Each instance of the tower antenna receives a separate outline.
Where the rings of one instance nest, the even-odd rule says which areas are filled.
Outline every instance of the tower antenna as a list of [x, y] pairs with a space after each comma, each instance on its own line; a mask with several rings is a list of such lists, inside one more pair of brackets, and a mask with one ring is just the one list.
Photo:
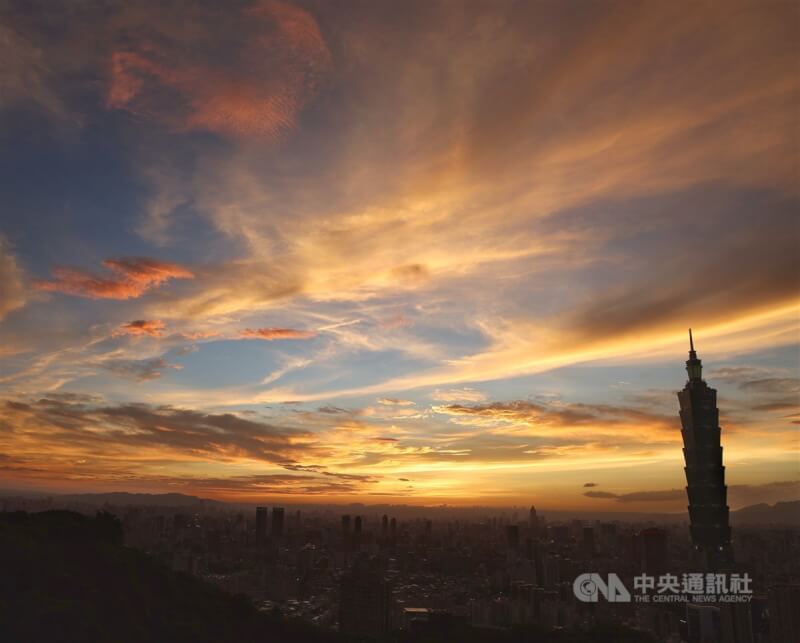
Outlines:
[[689, 328], [690, 348], [691, 351], [694, 352], [694, 348], [693, 341], [692, 332], [691, 328]]

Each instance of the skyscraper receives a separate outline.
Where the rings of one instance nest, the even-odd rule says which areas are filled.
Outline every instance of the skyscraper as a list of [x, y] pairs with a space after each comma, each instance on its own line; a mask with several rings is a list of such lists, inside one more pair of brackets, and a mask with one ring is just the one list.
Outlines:
[[725, 568], [732, 564], [731, 535], [727, 502], [727, 488], [724, 481], [723, 453], [720, 438], [719, 413], [716, 403], [716, 390], [709, 387], [702, 378], [702, 362], [697, 358], [690, 329], [690, 349], [686, 367], [689, 379], [682, 391], [678, 392], [688, 494], [691, 537], [695, 548], [700, 554], [703, 562], [709, 570]]
[[341, 517], [342, 534], [345, 538], [349, 536], [350, 532], [351, 516], [348, 514], [346, 514]]
[[506, 525], [506, 540], [508, 549], [515, 552], [519, 549], [520, 541], [519, 526], [515, 524], [511, 525]]
[[654, 527], [642, 530], [639, 534], [641, 553], [641, 568], [644, 573], [656, 576], [662, 575], [668, 571], [668, 548], [667, 531], [663, 529]]
[[284, 530], [285, 509], [281, 507], [273, 507], [272, 514], [272, 520], [270, 536], [274, 539], [278, 539], [282, 538]]
[[538, 521], [537, 514], [535, 506], [531, 505], [529, 512], [529, 525], [531, 532], [534, 536], [538, 535]]
[[361, 557], [356, 559], [351, 569], [342, 574], [340, 589], [339, 630], [349, 637], [380, 637], [388, 633], [391, 608], [391, 588], [384, 576], [378, 560]]
[[265, 507], [256, 507], [256, 544], [258, 548], [263, 548], [265, 545], [267, 537], [268, 517], [268, 509]]

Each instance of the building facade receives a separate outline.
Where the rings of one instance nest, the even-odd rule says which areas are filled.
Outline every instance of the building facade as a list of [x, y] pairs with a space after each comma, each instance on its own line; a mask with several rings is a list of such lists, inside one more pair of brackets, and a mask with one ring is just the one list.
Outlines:
[[691, 537], [701, 563], [710, 571], [729, 568], [733, 561], [729, 515], [719, 420], [719, 412], [716, 401], [716, 390], [708, 386], [702, 378], [702, 364], [695, 351], [690, 329], [690, 351], [686, 366], [689, 378], [683, 390], [678, 393], [688, 495]]

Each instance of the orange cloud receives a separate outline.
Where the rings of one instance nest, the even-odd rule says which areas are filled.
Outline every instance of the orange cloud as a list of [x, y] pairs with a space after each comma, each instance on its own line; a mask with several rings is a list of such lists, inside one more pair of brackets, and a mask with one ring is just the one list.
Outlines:
[[307, 339], [315, 336], [315, 332], [288, 328], [267, 328], [249, 329], [243, 330], [240, 336], [247, 339], [261, 339], [269, 341], [284, 339]]
[[165, 328], [164, 322], [159, 320], [135, 320], [121, 325], [114, 335], [122, 335], [126, 334], [130, 335], [139, 336], [147, 335], [153, 337], [157, 337], [161, 335]]
[[114, 274], [108, 277], [98, 276], [78, 269], [59, 267], [52, 270], [55, 280], [36, 280], [32, 286], [38, 291], [57, 292], [95, 299], [124, 299], [137, 298], [152, 288], [156, 287], [170, 279], [190, 279], [194, 277], [193, 273], [179, 264], [169, 263], [141, 257], [109, 259], [102, 264]]
[[209, 43], [187, 43], [175, 41], [158, 44], [141, 43], [129, 51], [116, 51], [111, 55], [110, 82], [106, 103], [109, 108], [126, 110], [158, 120], [177, 130], [205, 130], [231, 136], [275, 136], [293, 127], [296, 114], [314, 94], [322, 74], [330, 65], [331, 57], [316, 20], [308, 11], [275, 0], [255, 3], [244, 10], [243, 15], [254, 34], [241, 36], [241, 45], [232, 54], [236, 65], [224, 67], [217, 62], [200, 60]]

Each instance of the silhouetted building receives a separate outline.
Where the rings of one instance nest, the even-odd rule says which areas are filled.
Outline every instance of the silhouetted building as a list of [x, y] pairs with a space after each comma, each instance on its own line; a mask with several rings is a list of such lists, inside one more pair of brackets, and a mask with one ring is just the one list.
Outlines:
[[355, 517], [354, 526], [354, 532], [357, 537], [361, 535], [362, 531], [362, 518], [361, 516], [357, 516]]
[[566, 544], [569, 540], [569, 530], [568, 526], [564, 525], [554, 525], [552, 528], [552, 538], [556, 543], [561, 544]]
[[590, 558], [594, 556], [595, 552], [595, 536], [594, 527], [583, 527], [582, 536], [582, 550], [585, 557]]
[[343, 536], [347, 537], [350, 533], [351, 516], [347, 514], [343, 515], [341, 520], [342, 532]]
[[684, 452], [691, 535], [694, 547], [701, 555], [703, 564], [710, 570], [729, 567], [733, 558], [730, 542], [731, 534], [720, 436], [719, 413], [716, 403], [716, 390], [709, 387], [702, 378], [702, 365], [695, 352], [690, 329], [690, 351], [686, 366], [689, 379], [683, 390], [678, 393]]
[[607, 547], [614, 547], [617, 543], [617, 526], [613, 523], [602, 523], [600, 527], [600, 535], [603, 545]]
[[508, 548], [514, 551], [518, 551], [520, 544], [520, 538], [519, 529], [518, 525], [506, 525], [506, 534], [507, 544]]
[[381, 526], [381, 534], [384, 539], [388, 537], [389, 521], [388, 517], [385, 513], [382, 517]]
[[389, 631], [391, 590], [376, 560], [358, 558], [348, 572], [342, 575], [340, 591], [339, 628], [342, 633], [353, 636], [381, 637]]
[[535, 537], [538, 533], [538, 527], [539, 527], [536, 509], [532, 504], [529, 511], [529, 526], [532, 533]]
[[641, 570], [645, 573], [651, 575], [660, 575], [668, 572], [668, 554], [667, 533], [664, 529], [658, 528], [648, 528], [640, 532]]
[[687, 626], [686, 639], [688, 643], [703, 643], [720, 640], [720, 627], [719, 608], [711, 605], [687, 604]]
[[752, 609], [750, 603], [719, 603], [720, 623], [720, 638], [722, 643], [754, 643], [752, 623]]
[[268, 509], [265, 507], [256, 507], [256, 543], [257, 547], [262, 548], [265, 546], [267, 537], [268, 523]]
[[285, 512], [283, 507], [273, 507], [272, 513], [271, 536], [275, 539], [279, 539], [283, 537], [284, 531], [284, 524]]
[[395, 540], [397, 533], [397, 523], [396, 518], [392, 517], [390, 521], [389, 532], [390, 530], [390, 537]]
[[800, 641], [800, 600], [800, 584], [782, 584], [771, 587], [768, 592], [768, 600], [770, 641], [776, 643], [788, 643]]

